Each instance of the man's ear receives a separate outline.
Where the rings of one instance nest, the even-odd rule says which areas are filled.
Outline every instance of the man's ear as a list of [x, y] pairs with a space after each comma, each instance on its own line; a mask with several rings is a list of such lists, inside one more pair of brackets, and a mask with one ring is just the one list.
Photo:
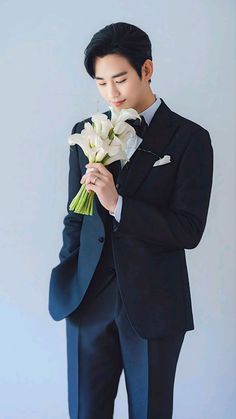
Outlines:
[[148, 81], [152, 76], [153, 72], [153, 61], [149, 59], [146, 59], [142, 66], [142, 75], [144, 79]]

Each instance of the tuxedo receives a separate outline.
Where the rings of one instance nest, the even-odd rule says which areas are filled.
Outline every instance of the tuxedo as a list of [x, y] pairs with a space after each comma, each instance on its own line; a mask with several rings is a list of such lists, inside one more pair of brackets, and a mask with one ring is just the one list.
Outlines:
[[[134, 152], [129, 161], [121, 170], [120, 161], [116, 161], [105, 167], [113, 174], [118, 193], [124, 197], [120, 222], [116, 221], [100, 203], [95, 193], [94, 210], [93, 216], [83, 216], [69, 210], [69, 205], [79, 188], [82, 175], [86, 172], [87, 157], [77, 145], [70, 147], [70, 157], [69, 188], [67, 209], [68, 213], [64, 219], [63, 246], [60, 252], [60, 262], [52, 271], [50, 280], [49, 311], [54, 320], [60, 320], [66, 317], [79, 306], [84, 296], [102, 253], [105, 239], [104, 219], [110, 218], [111, 235], [108, 237], [112, 244], [115, 270], [130, 320], [140, 336], [147, 338], [155, 338], [181, 331], [194, 329], [189, 282], [185, 253], [185, 249], [193, 249], [199, 244], [205, 228], [212, 184], [213, 162], [213, 151], [209, 134], [204, 128], [172, 111], [161, 98], [162, 103], [154, 115], [139, 148]], [[154, 162], [165, 153], [171, 156], [171, 163], [153, 167]], [[92, 120], [89, 118], [74, 125], [72, 133], [80, 133], [85, 123]], [[110, 111], [104, 112], [110, 117]]]
[[[123, 167], [120, 161], [116, 161], [105, 167], [112, 173], [118, 194], [123, 198], [118, 220], [103, 207], [95, 193], [93, 216], [85, 216], [69, 210], [70, 203], [80, 187], [80, 180], [86, 171], [87, 158], [78, 145], [70, 146], [67, 214], [64, 219], [63, 244], [59, 254], [60, 263], [52, 269], [49, 290], [49, 313], [55, 321], [66, 319], [68, 366], [69, 406], [71, 419], [112, 419], [115, 396], [121, 371], [124, 366], [128, 395], [130, 419], [168, 419], [172, 417], [174, 374], [185, 332], [194, 329], [193, 317], [185, 250], [195, 248], [201, 240], [206, 224], [211, 192], [213, 171], [213, 151], [209, 134], [206, 129], [174, 112], [162, 100], [153, 116], [141, 142]], [[74, 125], [72, 133], [80, 133], [86, 122], [92, 122], [90, 117]], [[170, 156], [170, 161], [165, 164], [155, 164], [164, 156]], [[104, 393], [109, 387], [110, 393], [105, 402], [101, 405]], [[106, 111], [106, 115], [110, 118], [112, 112]]]

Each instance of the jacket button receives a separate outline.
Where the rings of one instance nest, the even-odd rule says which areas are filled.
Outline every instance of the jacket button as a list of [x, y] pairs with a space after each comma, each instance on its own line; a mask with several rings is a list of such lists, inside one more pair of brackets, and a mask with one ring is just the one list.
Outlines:
[[100, 237], [97, 239], [101, 242], [104, 242], [104, 237]]
[[116, 185], [116, 188], [119, 188], [120, 185], [118, 184], [120, 183], [116, 183], [115, 187]]

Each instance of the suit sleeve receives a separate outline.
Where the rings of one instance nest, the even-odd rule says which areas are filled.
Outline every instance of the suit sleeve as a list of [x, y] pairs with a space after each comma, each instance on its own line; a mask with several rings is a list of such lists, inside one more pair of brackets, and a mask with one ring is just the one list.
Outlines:
[[[78, 145], [69, 145], [69, 165], [68, 188], [67, 215], [65, 216], [63, 221], [64, 227], [62, 234], [63, 240], [63, 244], [61, 249], [59, 253], [59, 258], [60, 262], [66, 259], [75, 249], [79, 249], [80, 243], [80, 233], [83, 220], [83, 214], [78, 214], [68, 209], [72, 200], [79, 190], [80, 186], [81, 186], [80, 182], [82, 175], [80, 169], [78, 154]], [[83, 127], [81, 123], [77, 123], [73, 128], [71, 134], [80, 133]]]
[[210, 137], [208, 131], [202, 128], [197, 130], [190, 141], [181, 158], [171, 198], [168, 207], [161, 209], [142, 201], [131, 197], [123, 196], [123, 202], [120, 221], [118, 224], [114, 219], [114, 234], [118, 236], [125, 235], [168, 248], [173, 249], [191, 249], [196, 247], [200, 241], [203, 234], [206, 222], [212, 185], [213, 171], [213, 150]]

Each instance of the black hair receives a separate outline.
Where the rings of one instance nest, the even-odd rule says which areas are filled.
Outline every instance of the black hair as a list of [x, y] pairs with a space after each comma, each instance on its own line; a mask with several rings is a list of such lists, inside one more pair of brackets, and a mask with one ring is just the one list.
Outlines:
[[[103, 57], [109, 54], [118, 54], [125, 57], [133, 68], [134, 68], [141, 80], [142, 75], [141, 68], [146, 59], [152, 60], [152, 49], [150, 40], [147, 34], [142, 30], [136, 26], [125, 22], [117, 22], [106, 26], [94, 34], [90, 42], [87, 46], [84, 52], [85, 55], [84, 62], [85, 67], [89, 75], [93, 78], [95, 78], [95, 72], [94, 63], [96, 57]], [[152, 83], [150, 79], [148, 83]]]

